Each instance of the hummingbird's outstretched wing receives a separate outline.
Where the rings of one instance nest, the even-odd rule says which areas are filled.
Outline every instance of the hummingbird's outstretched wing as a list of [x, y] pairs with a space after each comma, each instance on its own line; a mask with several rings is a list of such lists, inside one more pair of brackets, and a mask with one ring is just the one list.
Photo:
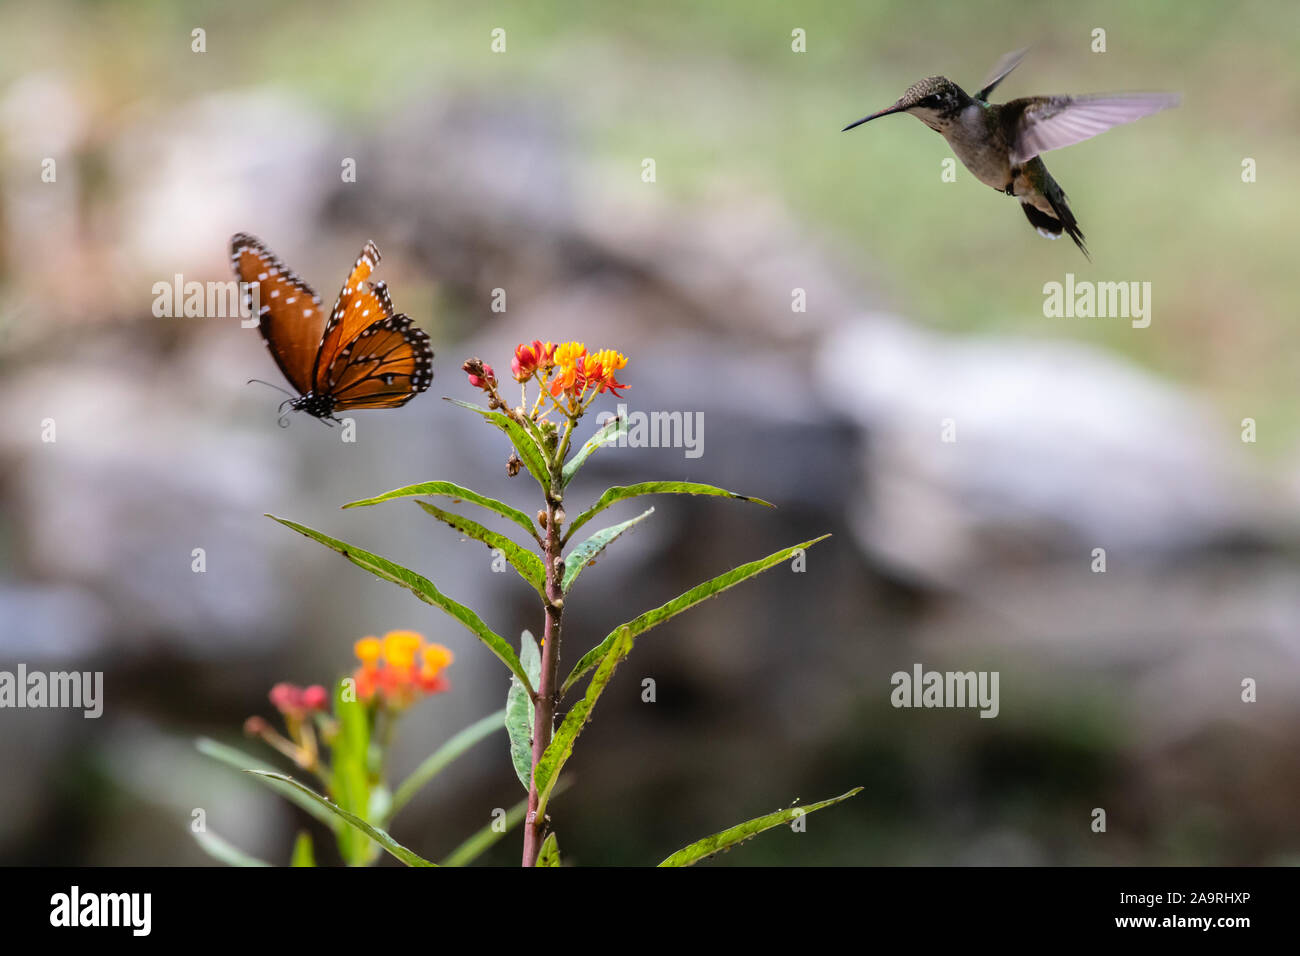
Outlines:
[[1177, 105], [1181, 99], [1177, 94], [1161, 93], [1133, 93], [1077, 96], [1032, 97], [1009, 102], [1002, 107], [1002, 120], [1007, 140], [1011, 146], [1011, 163], [1018, 166], [1043, 152], [1068, 146], [1090, 138], [1112, 128]]
[[983, 86], [975, 95], [976, 99], [987, 102], [989, 96], [999, 83], [1017, 67], [1030, 48], [1026, 47], [1004, 55], [992, 68], [986, 77]]

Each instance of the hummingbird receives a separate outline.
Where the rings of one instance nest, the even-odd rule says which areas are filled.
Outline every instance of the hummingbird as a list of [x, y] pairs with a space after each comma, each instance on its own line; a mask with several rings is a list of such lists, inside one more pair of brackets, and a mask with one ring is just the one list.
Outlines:
[[1019, 64], [1029, 48], [1005, 54], [991, 70], [981, 89], [972, 97], [945, 76], [930, 76], [912, 85], [893, 105], [845, 126], [844, 132], [885, 115], [909, 113], [943, 136], [957, 157], [979, 181], [1019, 200], [1026, 217], [1039, 234], [1054, 240], [1066, 233], [1090, 261], [1083, 234], [1062, 190], [1039, 157], [1041, 153], [1084, 141], [1111, 128], [1178, 105], [1179, 95], [1168, 93], [1137, 93], [1031, 96], [999, 104], [989, 103], [990, 94]]

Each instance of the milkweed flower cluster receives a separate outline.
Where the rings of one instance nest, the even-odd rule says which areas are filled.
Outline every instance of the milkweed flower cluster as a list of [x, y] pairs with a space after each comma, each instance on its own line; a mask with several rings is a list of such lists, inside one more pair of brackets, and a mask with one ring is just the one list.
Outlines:
[[287, 682], [282, 682], [273, 686], [268, 696], [270, 701], [277, 710], [288, 718], [301, 720], [310, 713], [324, 711], [328, 703], [328, 692], [322, 685], [312, 685], [304, 688]]
[[324, 721], [329, 700], [329, 693], [321, 684], [302, 687], [286, 682], [280, 682], [273, 686], [268, 695], [269, 700], [283, 718], [287, 735], [281, 734], [264, 719], [256, 716], [247, 719], [244, 729], [249, 736], [257, 736], [304, 768], [315, 769], [319, 763], [319, 752], [315, 724], [318, 719]]
[[453, 662], [454, 654], [443, 645], [426, 641], [422, 635], [413, 631], [398, 630], [386, 633], [383, 638], [368, 636], [356, 642], [354, 650], [360, 664], [354, 674], [358, 699], [365, 702], [377, 700], [391, 710], [402, 710], [423, 697], [449, 690], [450, 684], [442, 673]]
[[542, 421], [552, 407], [571, 420], [581, 417], [597, 396], [609, 392], [617, 396], [629, 386], [617, 380], [617, 375], [627, 364], [627, 358], [617, 350], [607, 349], [590, 352], [582, 342], [551, 343], [534, 340], [516, 347], [511, 363], [511, 375], [523, 388], [523, 399], [519, 408], [511, 410], [496, 392], [497, 380], [492, 367], [478, 359], [471, 359], [462, 366], [471, 385], [488, 393], [491, 408], [506, 410], [518, 419], [522, 419], [529, 404], [527, 386], [530, 381], [538, 384], [538, 395], [526, 417], [531, 421]]

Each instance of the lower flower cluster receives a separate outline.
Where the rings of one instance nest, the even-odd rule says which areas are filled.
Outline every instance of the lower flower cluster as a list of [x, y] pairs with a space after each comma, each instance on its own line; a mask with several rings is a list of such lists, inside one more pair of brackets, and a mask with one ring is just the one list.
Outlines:
[[422, 635], [413, 631], [399, 630], [386, 633], [383, 638], [368, 636], [356, 642], [354, 649], [360, 665], [354, 673], [358, 698], [366, 703], [377, 699], [389, 709], [398, 710], [404, 709], [423, 697], [448, 690], [451, 686], [442, 673], [453, 662], [454, 654], [443, 645], [426, 641]]

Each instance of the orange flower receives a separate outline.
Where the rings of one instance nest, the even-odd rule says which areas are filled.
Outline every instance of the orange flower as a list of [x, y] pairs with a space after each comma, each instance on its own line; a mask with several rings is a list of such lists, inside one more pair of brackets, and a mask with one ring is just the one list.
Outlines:
[[368, 703], [377, 697], [387, 706], [394, 709], [403, 709], [422, 697], [447, 690], [450, 686], [441, 673], [453, 660], [453, 652], [439, 644], [427, 643], [422, 635], [413, 631], [399, 630], [386, 633], [382, 640], [371, 635], [355, 643], [355, 652], [362, 665], [354, 672], [358, 698]]
[[417, 679], [420, 688], [426, 693], [436, 693], [448, 688], [448, 684], [441, 672], [453, 662], [455, 656], [449, 649], [441, 645], [432, 643], [425, 646], [422, 651], [423, 663]]
[[557, 398], [563, 392], [568, 392], [572, 398], [578, 395], [586, 385], [582, 370], [584, 357], [587, 351], [584, 344], [576, 342], [569, 342], [556, 347], [554, 354], [554, 362], [559, 371], [551, 386], [551, 395]]
[[607, 390], [619, 397], [618, 388], [627, 389], [627, 385], [618, 382], [615, 377], [616, 373], [627, 365], [627, 360], [622, 354], [614, 350], [605, 349], [586, 358], [584, 369], [587, 384], [597, 386], [597, 393], [603, 393]]

